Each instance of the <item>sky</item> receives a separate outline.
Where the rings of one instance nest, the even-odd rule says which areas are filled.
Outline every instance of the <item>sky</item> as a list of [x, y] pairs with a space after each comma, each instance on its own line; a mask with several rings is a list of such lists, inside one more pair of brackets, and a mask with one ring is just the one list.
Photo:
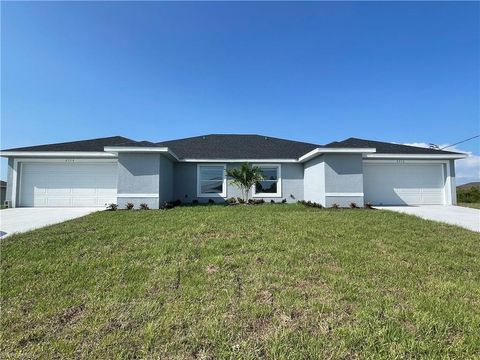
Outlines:
[[[480, 3], [476, 2], [208, 2], [195, 3], [182, 2], [1, 2], [1, 149], [7, 148], [119, 135], [138, 140], [158, 141], [214, 133], [258, 134], [322, 144], [351, 137], [400, 143], [448, 145], [480, 133]], [[480, 144], [478, 139], [449, 149], [467, 151], [472, 157], [457, 162], [457, 183], [480, 180]], [[6, 161], [2, 159], [1, 178], [6, 179]]]

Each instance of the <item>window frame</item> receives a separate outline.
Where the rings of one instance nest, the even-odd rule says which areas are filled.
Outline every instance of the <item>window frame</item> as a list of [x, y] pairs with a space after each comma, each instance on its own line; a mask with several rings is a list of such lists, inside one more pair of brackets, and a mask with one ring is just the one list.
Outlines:
[[[226, 198], [227, 196], [227, 185], [226, 168], [226, 164], [224, 163], [202, 163], [197, 165], [197, 197], [201, 198], [202, 197], [218, 198], [219, 197]], [[222, 193], [202, 193], [201, 190], [201, 182], [200, 178], [201, 168], [203, 167], [222, 167], [223, 171], [222, 189]]]
[[282, 183], [281, 168], [281, 164], [273, 164], [265, 163], [257, 164], [253, 163], [252, 166], [256, 166], [261, 168], [264, 167], [269, 167], [271, 168], [276, 167], [277, 169], [277, 192], [275, 193], [257, 193], [256, 191], [256, 187], [257, 186], [253, 185], [252, 190], [252, 197], [257, 198], [281, 198], [282, 196]]

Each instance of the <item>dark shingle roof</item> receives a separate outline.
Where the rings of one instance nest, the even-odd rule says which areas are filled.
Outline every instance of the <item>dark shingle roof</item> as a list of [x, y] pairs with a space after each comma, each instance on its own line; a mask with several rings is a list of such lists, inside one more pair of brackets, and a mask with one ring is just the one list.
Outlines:
[[452, 152], [391, 143], [351, 138], [338, 142], [333, 142], [326, 145], [319, 145], [258, 135], [213, 134], [155, 143], [147, 141], [135, 141], [124, 137], [118, 136], [77, 141], [8, 149], [2, 151], [69, 151], [80, 152], [84, 151], [102, 152], [106, 146], [167, 147], [180, 158], [201, 159], [297, 159], [312, 150], [319, 147], [336, 148], [376, 148], [376, 153], [401, 154], [459, 154]]
[[7, 185], [6, 181], [0, 180], [0, 187], [3, 188], [7, 186]]
[[427, 148], [392, 143], [376, 141], [360, 139], [352, 137], [342, 141], [329, 143], [324, 147], [333, 148], [376, 148], [376, 153], [389, 154], [458, 154], [458, 153], [441, 150], [438, 150]]
[[181, 158], [204, 159], [296, 159], [308, 152], [320, 146], [320, 145], [257, 135], [212, 134], [210, 135], [200, 136], [168, 141], [159, 142], [156, 146], [165, 146], [172, 150], [175, 154]]
[[110, 146], [129, 145], [137, 143], [137, 142], [127, 138], [120, 136], [114, 136], [112, 137], [100, 138], [77, 141], [42, 145], [33, 146], [16, 148], [8, 149], [2, 151], [89, 151], [97, 152], [104, 151], [104, 146]]

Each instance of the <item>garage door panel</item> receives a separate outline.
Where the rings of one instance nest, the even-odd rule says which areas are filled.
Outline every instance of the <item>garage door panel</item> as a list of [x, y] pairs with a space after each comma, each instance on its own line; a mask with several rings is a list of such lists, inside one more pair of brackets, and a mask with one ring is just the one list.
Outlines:
[[408, 205], [431, 204], [444, 204], [444, 178], [442, 164], [408, 164], [364, 163], [364, 191], [365, 201], [373, 204], [382, 205]]
[[61, 207], [78, 206], [102, 206], [109, 203], [116, 202], [116, 163], [38, 163], [23, 163], [21, 174], [20, 206], [34, 206], [38, 207], [47, 206], [53, 207], [57, 206]]

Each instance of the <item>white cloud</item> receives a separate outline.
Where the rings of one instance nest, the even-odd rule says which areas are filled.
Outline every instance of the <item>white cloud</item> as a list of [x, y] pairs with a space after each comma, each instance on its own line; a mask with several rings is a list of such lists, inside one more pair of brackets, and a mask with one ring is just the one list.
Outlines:
[[[457, 185], [475, 181], [480, 181], [480, 156], [476, 155], [471, 152], [464, 151], [454, 146], [449, 148], [445, 150], [456, 152], [466, 153], [468, 156], [467, 158], [458, 160], [455, 161], [456, 179]], [[420, 147], [424, 147], [428, 148], [429, 144], [421, 142], [416, 143], [405, 143], [404, 145], [416, 146]], [[443, 145], [439, 145], [439, 149], [449, 145], [445, 144]]]

